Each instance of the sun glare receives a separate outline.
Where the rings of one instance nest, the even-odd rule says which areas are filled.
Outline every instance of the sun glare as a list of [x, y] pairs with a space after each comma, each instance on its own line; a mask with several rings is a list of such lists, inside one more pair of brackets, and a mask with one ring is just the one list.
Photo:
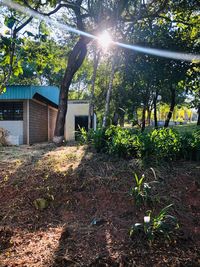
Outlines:
[[109, 33], [105, 30], [103, 33], [98, 36], [98, 42], [103, 48], [104, 49], [106, 50], [110, 45], [112, 41], [112, 39]]

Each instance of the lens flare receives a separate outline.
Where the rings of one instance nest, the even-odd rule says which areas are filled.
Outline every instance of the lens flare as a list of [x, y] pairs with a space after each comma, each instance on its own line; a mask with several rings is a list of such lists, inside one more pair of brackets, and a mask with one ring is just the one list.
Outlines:
[[110, 45], [111, 45], [112, 41], [112, 39], [109, 33], [107, 33], [109, 32], [105, 30], [102, 34], [98, 36], [98, 43], [101, 44], [99, 45], [103, 47], [103, 49], [107, 50]]

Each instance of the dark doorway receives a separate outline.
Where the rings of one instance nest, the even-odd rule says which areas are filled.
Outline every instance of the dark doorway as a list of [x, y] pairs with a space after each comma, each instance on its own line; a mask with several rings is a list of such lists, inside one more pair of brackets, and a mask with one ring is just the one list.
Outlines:
[[80, 128], [84, 128], [87, 132], [88, 130], [88, 116], [75, 116], [75, 140], [77, 140], [79, 136]]

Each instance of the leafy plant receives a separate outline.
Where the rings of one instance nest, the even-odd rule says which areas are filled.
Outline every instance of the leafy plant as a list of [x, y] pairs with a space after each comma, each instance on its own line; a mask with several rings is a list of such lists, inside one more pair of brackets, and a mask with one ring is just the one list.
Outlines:
[[106, 130], [105, 134], [107, 139], [107, 143], [108, 153], [111, 154], [116, 155], [120, 157], [126, 157], [124, 158], [130, 157], [137, 156], [138, 149], [140, 145], [139, 142], [139, 137], [136, 133], [136, 132], [131, 129], [126, 129], [119, 127], [112, 126]]
[[97, 151], [98, 152], [106, 152], [107, 148], [106, 139], [105, 133], [105, 129], [103, 128], [99, 128], [95, 131], [93, 131], [92, 139], [92, 143], [93, 145]]
[[172, 160], [176, 158], [179, 153], [181, 147], [180, 138], [179, 134], [174, 130], [169, 128], [170, 129], [162, 128], [163, 129], [156, 130], [156, 129], [151, 132], [150, 135], [150, 139], [152, 143], [153, 147], [153, 152], [155, 157], [160, 160], [160, 159], [167, 160]]
[[95, 131], [92, 129], [87, 132], [85, 129], [80, 129], [79, 136], [79, 141], [83, 144], [92, 144], [98, 152], [103, 152], [120, 157], [129, 158], [140, 158], [144, 160], [154, 159], [157, 163], [160, 161], [170, 161], [181, 158], [199, 160], [200, 158], [200, 130], [198, 129], [190, 133], [180, 133], [171, 128], [167, 129], [166, 128], [156, 129], [152, 131], [141, 133], [134, 129], [130, 129], [122, 128], [118, 126], [111, 126], [107, 128], [99, 128]]
[[192, 132], [188, 132], [181, 134], [180, 140], [181, 142], [180, 158], [181, 157], [185, 158], [183, 159], [196, 160], [200, 160], [200, 130], [196, 129], [198, 130], [196, 130]]
[[170, 204], [162, 209], [159, 213], [159, 214], [154, 216], [152, 215], [152, 211], [147, 211], [147, 215], [143, 217], [145, 218], [143, 223], [137, 223], [133, 225], [130, 231], [130, 236], [132, 237], [135, 235], [141, 234], [145, 236], [150, 243], [154, 241], [156, 238], [163, 237], [170, 240], [170, 238], [174, 233], [175, 230], [179, 228], [176, 217], [172, 216], [173, 215], [168, 214], [168, 210], [171, 208], [172, 204]]
[[135, 172], [135, 176], [134, 174], [136, 184], [135, 186], [131, 188], [131, 195], [134, 197], [136, 205], [140, 205], [150, 200], [150, 194], [151, 188], [149, 184], [144, 182], [145, 176], [144, 177], [144, 173], [140, 179], [136, 173]]
[[131, 195], [134, 197], [136, 205], [140, 205], [139, 206], [143, 204], [152, 202], [156, 196], [153, 191], [154, 191], [154, 184], [158, 183], [155, 171], [153, 168], [150, 168], [153, 173], [155, 180], [147, 183], [146, 181], [145, 183], [145, 175], [143, 174], [140, 179], [136, 173], [134, 174], [135, 182], [135, 187], [134, 185], [131, 189]]

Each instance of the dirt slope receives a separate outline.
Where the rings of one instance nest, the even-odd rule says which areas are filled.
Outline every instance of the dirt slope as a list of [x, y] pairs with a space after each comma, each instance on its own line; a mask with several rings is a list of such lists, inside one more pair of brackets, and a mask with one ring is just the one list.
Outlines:
[[101, 154], [96, 154], [92, 149], [85, 146], [79, 146], [72, 144], [67, 147], [56, 148], [52, 145], [43, 144], [29, 147], [0, 148], [0, 267], [36, 267], [89, 266], [200, 266], [200, 256], [198, 251], [200, 236], [200, 167], [198, 163], [179, 162], [169, 167], [162, 167], [155, 169], [159, 181], [157, 210], [170, 203], [174, 203], [172, 212], [178, 219], [181, 229], [170, 243], [159, 241], [150, 246], [143, 240], [129, 238], [129, 231], [132, 224], [143, 220], [144, 211], [152, 207], [146, 207], [140, 210], [136, 208], [133, 200], [129, 193], [130, 189], [133, 184], [133, 173], [137, 172], [140, 176], [144, 172], [148, 181], [154, 179], [152, 171], [148, 168], [144, 169], [140, 163], [133, 160], [129, 161], [113, 159]]

